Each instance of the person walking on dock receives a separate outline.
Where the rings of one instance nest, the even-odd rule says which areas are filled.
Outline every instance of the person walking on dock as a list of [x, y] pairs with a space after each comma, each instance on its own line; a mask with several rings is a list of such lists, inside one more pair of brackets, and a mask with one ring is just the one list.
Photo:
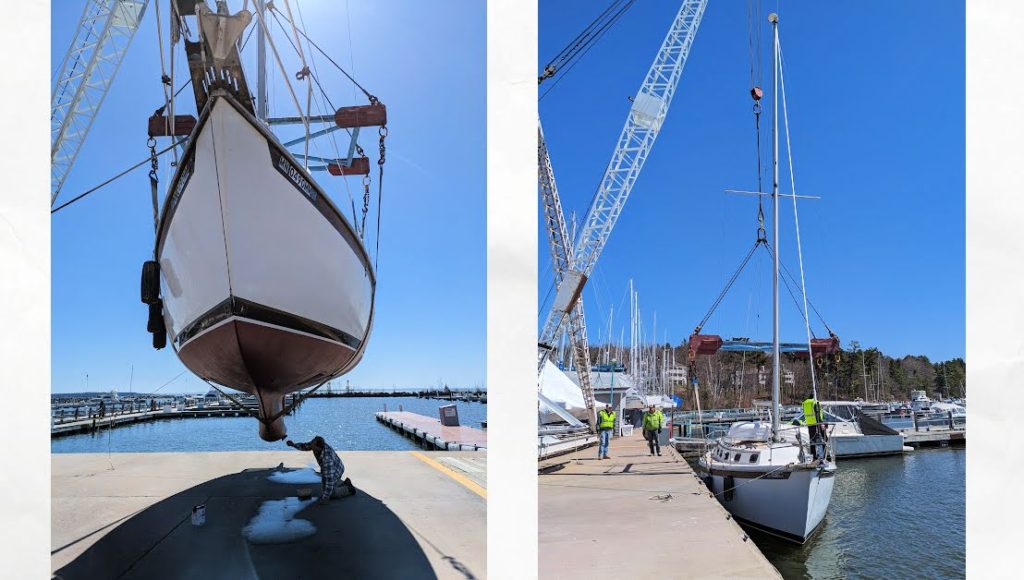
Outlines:
[[651, 456], [656, 455], [660, 456], [660, 444], [658, 436], [662, 431], [664, 424], [664, 415], [660, 410], [656, 409], [655, 405], [650, 405], [648, 411], [644, 413], [642, 420], [643, 422], [643, 430], [644, 436], [648, 443]]
[[611, 436], [615, 424], [616, 414], [612, 409], [611, 405], [606, 405], [606, 407], [598, 412], [599, 450], [599, 459], [608, 459], [608, 449]]
[[337, 485], [344, 473], [344, 466], [336, 451], [319, 435], [306, 443], [295, 443], [289, 439], [285, 444], [301, 451], [312, 451], [320, 467], [322, 483], [322, 493], [319, 501], [321, 505], [326, 504], [332, 497], [337, 498], [354, 495], [356, 491], [349, 478], [340, 481], [341, 485]]

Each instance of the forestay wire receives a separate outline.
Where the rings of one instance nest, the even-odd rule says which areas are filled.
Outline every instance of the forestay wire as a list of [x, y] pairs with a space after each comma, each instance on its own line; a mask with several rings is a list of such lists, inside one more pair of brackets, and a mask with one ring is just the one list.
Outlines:
[[816, 374], [811, 347], [811, 333], [808, 315], [808, 305], [804, 269], [797, 203], [794, 166], [792, 157], [786, 98], [783, 64], [782, 49], [780, 43], [779, 48], [779, 76], [782, 99], [783, 117], [786, 141], [787, 158], [789, 169], [795, 227], [795, 232], [800, 272], [800, 278], [803, 303], [803, 312], [808, 349], [808, 358], [812, 384], [813, 398], [817, 400], [817, 393]]

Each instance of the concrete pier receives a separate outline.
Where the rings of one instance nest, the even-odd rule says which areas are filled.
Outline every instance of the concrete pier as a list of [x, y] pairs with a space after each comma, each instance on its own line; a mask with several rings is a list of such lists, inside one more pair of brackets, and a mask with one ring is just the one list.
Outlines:
[[[52, 455], [51, 561], [55, 578], [308, 578], [331, 577], [389, 578], [482, 578], [486, 576], [486, 456], [481, 453], [379, 452], [340, 452], [346, 471], [358, 491], [356, 495], [305, 508], [295, 517], [310, 521], [317, 529], [314, 535], [290, 544], [251, 545], [240, 533], [264, 501], [296, 496], [298, 487], [308, 487], [317, 495], [321, 486], [273, 483], [267, 477], [279, 464], [298, 469], [315, 461], [311, 453], [292, 451], [265, 452], [60, 454]], [[206, 506], [207, 522], [202, 528], [191, 525], [191, 508], [199, 503]]]
[[458, 451], [473, 451], [486, 449], [487, 437], [485, 431], [465, 426], [443, 426], [440, 420], [410, 412], [378, 412], [375, 416], [378, 421], [403, 434], [418, 441], [423, 446], [430, 449]]
[[689, 466], [670, 445], [661, 447], [662, 456], [651, 456], [641, 434], [614, 438], [609, 449], [610, 460], [597, 460], [597, 448], [591, 448], [541, 464], [539, 479], [539, 565], [541, 578], [575, 579], [612, 578], [780, 578], [779, 574], [742, 530], [695, 476]]

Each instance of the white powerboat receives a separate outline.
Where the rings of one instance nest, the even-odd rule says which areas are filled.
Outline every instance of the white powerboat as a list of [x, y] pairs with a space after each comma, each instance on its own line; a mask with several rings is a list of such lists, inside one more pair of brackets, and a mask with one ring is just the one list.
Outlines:
[[821, 403], [822, 409], [831, 425], [830, 438], [834, 446], [836, 458], [850, 458], [875, 456], [898, 455], [904, 452], [904, 437], [898, 431], [867, 415], [863, 411], [865, 405], [857, 402], [839, 401], [826, 401]]

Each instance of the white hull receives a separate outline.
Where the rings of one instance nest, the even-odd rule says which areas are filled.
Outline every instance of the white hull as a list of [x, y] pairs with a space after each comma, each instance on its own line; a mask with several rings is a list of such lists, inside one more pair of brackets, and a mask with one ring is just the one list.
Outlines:
[[172, 183], [161, 216], [157, 255], [160, 266], [164, 318], [171, 343], [184, 364], [201, 377], [260, 397], [264, 416], [276, 411], [282, 395], [345, 373], [359, 363], [372, 325], [374, 277], [365, 249], [349, 224], [305, 171], [254, 118], [228, 98], [214, 96], [204, 112]]
[[[835, 461], [813, 461], [805, 447], [806, 454], [802, 457], [794, 439], [788, 442], [747, 441], [730, 443], [727, 439], [720, 440], [715, 448], [699, 459], [699, 468], [704, 479], [721, 504], [740, 522], [788, 540], [802, 544], [817, 530], [823, 520], [831, 498], [836, 470]], [[807, 442], [807, 429], [800, 428], [802, 441]], [[791, 428], [785, 430], [795, 436], [797, 429]]]
[[902, 435], [872, 435], [850, 434], [848, 435], [833, 435], [832, 439], [834, 443], [836, 458], [849, 458], [903, 454], [904, 439]]
[[[834, 471], [827, 477], [817, 470], [793, 471], [788, 479], [770, 479], [746, 480], [733, 478], [735, 488], [730, 500], [724, 499], [724, 494], [718, 498], [723, 506], [738, 520], [751, 526], [792, 541], [803, 543], [815, 532], [823, 520], [831, 497], [834, 481]], [[726, 476], [711, 474], [711, 491], [716, 493], [725, 491]]]

